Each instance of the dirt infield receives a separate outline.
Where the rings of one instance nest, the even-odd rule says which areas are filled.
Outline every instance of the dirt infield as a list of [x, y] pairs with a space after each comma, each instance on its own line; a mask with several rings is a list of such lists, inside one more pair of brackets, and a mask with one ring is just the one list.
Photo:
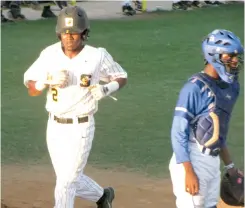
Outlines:
[[[171, 183], [169, 179], [154, 180], [134, 173], [127, 173], [123, 170], [103, 170], [92, 167], [88, 167], [84, 172], [103, 186], [114, 186], [116, 193], [116, 197], [114, 203], [114, 208], [147, 208], [151, 207], [153, 208], [162, 207], [175, 208], [174, 195], [173, 197]], [[5, 206], [5, 208], [49, 208], [53, 207], [54, 200], [53, 198], [53, 194], [55, 183], [55, 178], [53, 170], [51, 166], [42, 166], [38, 165], [34, 166], [15, 166], [2, 166], [2, 202]], [[75, 207], [91, 208], [95, 208], [96, 204], [78, 198], [75, 203]], [[221, 203], [218, 208], [226, 208], [229, 207]]]

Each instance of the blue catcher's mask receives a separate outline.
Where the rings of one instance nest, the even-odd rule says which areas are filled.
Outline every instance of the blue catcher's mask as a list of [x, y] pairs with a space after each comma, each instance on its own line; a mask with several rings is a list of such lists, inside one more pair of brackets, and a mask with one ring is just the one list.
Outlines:
[[[232, 83], [237, 76], [241, 67], [241, 63], [243, 62], [242, 56], [243, 54], [243, 50], [244, 50], [239, 38], [233, 33], [229, 31], [225, 30], [221, 30], [217, 29], [212, 32], [206, 37], [202, 43], [202, 48], [204, 55], [206, 61], [213, 66], [216, 71], [222, 80], [228, 83]], [[237, 64], [232, 63], [232, 61], [234, 57], [238, 58]], [[226, 56], [225, 61], [222, 58], [223, 55], [229, 55], [228, 60]]]

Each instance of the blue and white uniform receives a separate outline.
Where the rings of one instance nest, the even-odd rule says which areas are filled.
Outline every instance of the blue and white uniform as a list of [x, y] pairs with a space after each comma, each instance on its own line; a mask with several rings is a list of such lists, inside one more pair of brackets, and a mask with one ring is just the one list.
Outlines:
[[[239, 62], [243, 63], [239, 56], [242, 55], [244, 50], [239, 38], [229, 30], [217, 29], [208, 34], [202, 42], [202, 50], [207, 66], [206, 70], [216, 72], [219, 78], [215, 79], [207, 74], [203, 72], [195, 74], [187, 81], [181, 90], [179, 96], [175, 109], [171, 132], [171, 138], [173, 153], [169, 166], [174, 195], [176, 196], [176, 204], [177, 208], [216, 208], [219, 198], [220, 180], [220, 160], [219, 155], [221, 148], [226, 147], [226, 140], [231, 114], [238, 97], [240, 89], [238, 79], [238, 75], [240, 67]], [[185, 181], [186, 174], [183, 164], [185, 162], [191, 163], [199, 181], [199, 193], [193, 196], [187, 192]]]
[[[204, 73], [198, 73], [191, 77], [181, 90], [175, 109], [171, 133], [171, 138], [173, 150], [174, 152], [169, 166], [173, 185], [174, 193], [177, 197], [176, 204], [178, 208], [207, 207], [207, 208], [215, 206], [218, 202], [219, 195], [220, 173], [220, 160], [217, 153], [219, 152], [220, 148], [226, 145], [226, 139], [227, 131], [232, 110], [239, 94], [239, 84], [237, 81], [232, 84], [228, 84], [219, 80], [215, 80]], [[185, 171], [182, 163], [190, 160], [199, 180], [200, 190], [198, 195], [192, 197], [185, 189]], [[214, 119], [218, 117], [218, 138], [207, 148], [203, 145], [207, 143], [214, 134], [214, 124], [215, 122], [210, 115], [211, 112], [215, 114]]]

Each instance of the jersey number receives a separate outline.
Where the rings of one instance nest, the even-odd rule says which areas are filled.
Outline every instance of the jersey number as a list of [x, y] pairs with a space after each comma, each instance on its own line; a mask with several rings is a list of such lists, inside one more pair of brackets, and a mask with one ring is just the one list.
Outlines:
[[52, 97], [53, 101], [57, 102], [58, 98], [57, 100], [58, 94], [58, 90], [55, 88], [53, 88], [51, 89], [52, 93]]

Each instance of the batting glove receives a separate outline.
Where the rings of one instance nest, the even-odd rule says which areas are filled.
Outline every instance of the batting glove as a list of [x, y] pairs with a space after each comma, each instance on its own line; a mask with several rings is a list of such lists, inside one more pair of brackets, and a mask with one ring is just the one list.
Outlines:
[[35, 85], [36, 89], [40, 91], [41, 91], [46, 88], [46, 86], [58, 87], [62, 88], [66, 86], [68, 83], [68, 75], [67, 71], [59, 71], [51, 74], [50, 72], [46, 77], [45, 77], [42, 79], [37, 81]]
[[65, 87], [68, 83], [68, 75], [67, 71], [60, 71], [50, 74], [48, 74], [47, 80], [46, 84], [48, 84], [52, 86], [61, 87]]
[[98, 84], [90, 86], [89, 89], [91, 93], [95, 100], [100, 100], [105, 97], [118, 90], [119, 89], [119, 85], [117, 81], [113, 81], [105, 85], [102, 85]]
[[95, 85], [94, 85], [90, 87], [89, 88], [90, 91], [95, 100], [99, 100], [105, 97], [106, 95], [106, 91], [105, 93], [104, 86], [102, 85], [97, 84]]

